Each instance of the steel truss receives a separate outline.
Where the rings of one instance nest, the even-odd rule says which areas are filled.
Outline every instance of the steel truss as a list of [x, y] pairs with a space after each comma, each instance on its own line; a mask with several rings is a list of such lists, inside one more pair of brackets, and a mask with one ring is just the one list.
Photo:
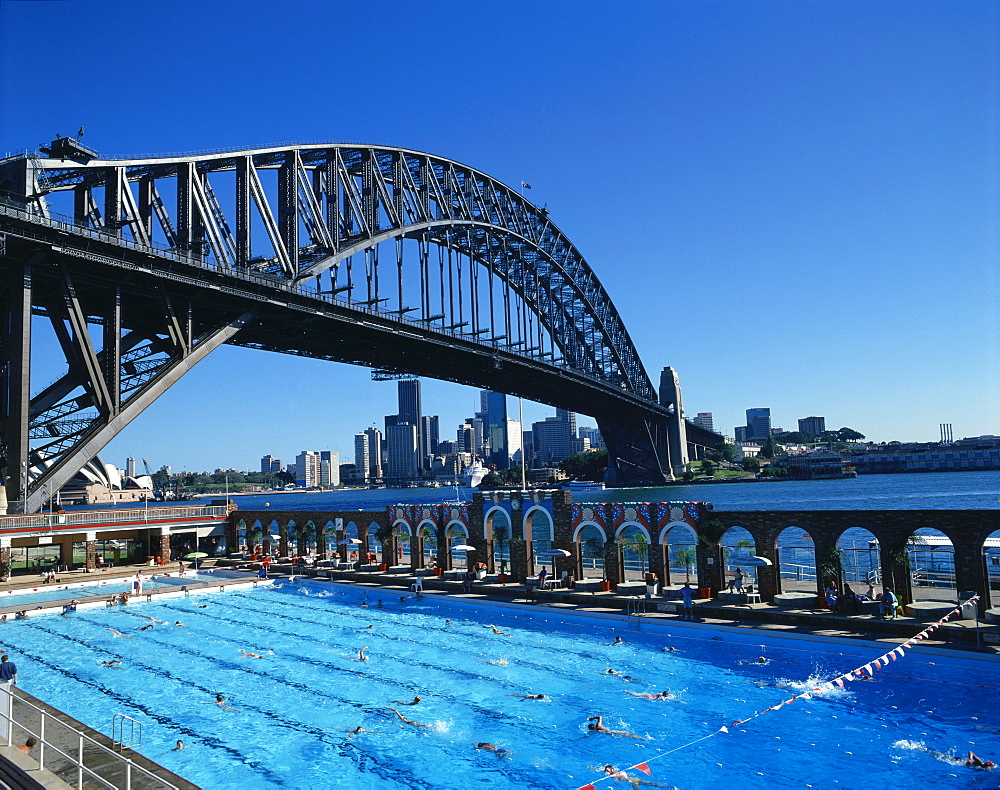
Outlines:
[[[608, 480], [619, 485], [658, 483], [669, 477], [662, 408], [617, 311], [594, 272], [544, 211], [493, 178], [453, 161], [399, 148], [321, 144], [183, 156], [114, 160], [64, 153], [67, 158], [18, 157], [0, 162], [0, 317], [4, 321], [0, 349], [0, 463], [5, 464], [9, 492], [26, 492], [22, 506], [28, 513], [73, 477], [109, 440], [205, 355], [224, 343], [375, 366], [384, 374], [415, 373], [526, 395], [595, 416], [611, 448]], [[32, 315], [47, 317], [65, 359], [67, 372], [33, 396], [29, 395]], [[60, 218], [61, 202], [72, 217]]]

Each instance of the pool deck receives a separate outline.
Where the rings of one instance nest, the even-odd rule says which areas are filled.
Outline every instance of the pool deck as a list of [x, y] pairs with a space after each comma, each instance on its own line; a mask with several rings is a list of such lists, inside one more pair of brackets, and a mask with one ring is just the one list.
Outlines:
[[[644, 609], [637, 617], [633, 615], [633, 626], [644, 620], [666, 623], [683, 621], [678, 588], [668, 588], [666, 597], [658, 595], [649, 600], [644, 598], [644, 586], [634, 583], [627, 592], [608, 592], [561, 589], [538, 591], [524, 584], [500, 583], [491, 579], [473, 582], [471, 591], [465, 591], [463, 583], [435, 576], [414, 576], [404, 567], [391, 568], [387, 571], [309, 569], [307, 573], [272, 566], [271, 578], [307, 577], [311, 580], [344, 583], [359, 587], [407, 592], [420, 578], [424, 595], [456, 597], [471, 601], [499, 601], [586, 613], [626, 616], [630, 605]], [[792, 608], [763, 603], [728, 603], [713, 599], [695, 599], [695, 622], [707, 625], [876, 642], [897, 646], [936, 621], [943, 612], [927, 616], [905, 616], [884, 620], [865, 614], [847, 616], [815, 608]], [[939, 629], [933, 638], [921, 640], [922, 646], [947, 648], [1000, 656], [1000, 626], [980, 620], [978, 646], [975, 620], [952, 619]], [[941, 607], [955, 606], [942, 601]], [[313, 577], [316, 570], [325, 575]]]
[[[413, 576], [406, 567], [394, 567], [383, 573], [377, 570], [333, 570], [326, 568], [296, 569], [272, 565], [271, 579], [298, 578], [343, 583], [362, 588], [408, 593], [419, 578], [425, 595], [455, 597], [471, 601], [491, 601], [524, 604], [576, 612], [626, 616], [630, 606], [643, 610], [632, 621], [683, 622], [677, 588], [668, 588], [666, 597], [660, 594], [646, 601], [642, 586], [634, 583], [625, 593], [558, 589], [539, 591], [525, 584], [500, 583], [494, 579], [473, 582], [470, 592], [464, 589], [464, 583], [436, 576]], [[845, 616], [814, 608], [798, 608], [761, 603], [729, 603], [713, 599], [695, 599], [695, 622], [707, 625], [898, 644], [913, 636], [941, 616], [903, 616], [884, 621], [867, 614]], [[935, 633], [936, 638], [921, 640], [922, 645], [1000, 655], [1000, 626], [981, 621], [978, 647], [975, 620], [950, 620]], [[91, 573], [74, 571], [58, 575], [63, 584], [124, 581], [140, 570], [147, 576], [178, 573], [177, 562], [154, 568], [143, 565], [123, 566]], [[190, 593], [213, 591], [257, 581], [257, 572], [223, 561], [217, 564], [210, 559], [203, 567], [241, 573], [233, 578], [201, 581], [194, 577], [184, 583]], [[38, 610], [59, 611], [75, 597], [71, 587], [62, 599], [26, 606], [13, 603], [9, 605], [0, 597], [0, 613], [12, 618], [14, 613], [25, 608], [29, 616]], [[0, 596], [8, 590], [30, 592], [50, 589], [35, 575], [0, 582]], [[177, 595], [177, 588], [144, 590], [140, 600], [155, 600], [158, 595]], [[113, 594], [87, 596], [82, 605], [106, 604]]]

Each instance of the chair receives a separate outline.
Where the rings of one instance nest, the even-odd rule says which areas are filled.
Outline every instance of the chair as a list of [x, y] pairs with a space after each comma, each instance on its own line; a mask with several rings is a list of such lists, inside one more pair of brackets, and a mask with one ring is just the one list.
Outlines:
[[747, 585], [744, 589], [744, 593], [746, 596], [746, 603], [748, 606], [755, 603], [762, 603], [761, 596], [759, 592], [751, 585]]

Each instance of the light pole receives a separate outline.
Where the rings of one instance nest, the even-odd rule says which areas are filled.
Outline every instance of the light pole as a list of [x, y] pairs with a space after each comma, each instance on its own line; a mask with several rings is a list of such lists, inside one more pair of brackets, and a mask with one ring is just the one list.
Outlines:
[[27, 500], [28, 496], [27, 491], [28, 487], [27, 474], [27, 461], [21, 461], [21, 472], [22, 494], [22, 513], [27, 515]]

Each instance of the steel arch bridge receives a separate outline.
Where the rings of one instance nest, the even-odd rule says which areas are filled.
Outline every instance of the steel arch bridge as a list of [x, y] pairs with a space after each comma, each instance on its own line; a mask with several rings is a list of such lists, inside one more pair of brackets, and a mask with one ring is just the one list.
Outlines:
[[[46, 147], [0, 160], [0, 246], [4, 329], [0, 377], [0, 441], [12, 492], [28, 494], [23, 508], [30, 511], [66, 482], [124, 426], [209, 352], [224, 343], [366, 365], [389, 374], [423, 375], [482, 386], [579, 411], [596, 418], [609, 445], [609, 483], [620, 485], [660, 483], [672, 475], [666, 434], [671, 420], [685, 428], [674, 403], [661, 403], [610, 297], [585, 259], [547, 215], [517, 191], [468, 166], [426, 153], [385, 146], [319, 143], [126, 159], [104, 159], [77, 140], [58, 138]], [[31, 315], [47, 317], [65, 357], [66, 373], [31, 395]]]

